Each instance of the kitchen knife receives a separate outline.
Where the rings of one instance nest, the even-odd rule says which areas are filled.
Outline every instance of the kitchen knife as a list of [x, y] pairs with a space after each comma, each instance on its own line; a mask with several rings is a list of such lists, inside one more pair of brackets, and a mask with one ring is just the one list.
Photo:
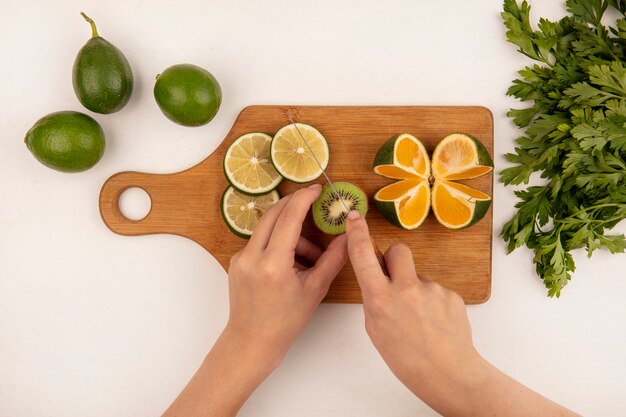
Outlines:
[[[293, 119], [290, 114], [287, 113], [287, 117], [296, 130], [298, 134], [301, 138], [305, 144], [311, 154], [331, 188], [337, 197], [344, 207], [346, 211], [346, 215], [350, 211], [341, 196], [338, 192], [333, 183], [326, 173], [324, 169], [309, 144], [305, 137], [301, 132]], [[370, 240], [373, 246], [376, 257], [379, 264], [384, 274], [389, 277], [390, 276], [388, 271], [384, 257], [378, 246], [370, 234]]]

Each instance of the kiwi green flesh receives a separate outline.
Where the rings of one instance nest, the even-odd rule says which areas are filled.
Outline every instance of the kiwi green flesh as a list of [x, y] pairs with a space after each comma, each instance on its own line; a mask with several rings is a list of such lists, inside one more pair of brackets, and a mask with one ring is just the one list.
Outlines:
[[335, 192], [332, 187], [328, 185], [324, 187], [320, 196], [314, 203], [312, 208], [314, 221], [317, 227], [324, 233], [335, 235], [340, 234], [345, 232], [345, 224], [348, 213], [345, 209], [352, 210], [357, 210], [363, 215], [367, 214], [368, 207], [367, 196], [360, 188], [353, 184], [348, 182], [335, 182], [334, 186], [337, 192], [341, 197], [342, 203]]

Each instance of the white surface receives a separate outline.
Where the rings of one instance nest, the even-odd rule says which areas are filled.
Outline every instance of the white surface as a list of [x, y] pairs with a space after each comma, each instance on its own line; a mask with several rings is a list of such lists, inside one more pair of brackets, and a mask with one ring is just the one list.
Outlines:
[[130, 187], [122, 192], [118, 200], [118, 206], [122, 214], [129, 220], [140, 220], [146, 217], [150, 211], [151, 207], [151, 199], [149, 194], [143, 189], [139, 187]]
[[[502, 1], [466, 0], [381, 2], [377, 1], [169, 1], [109, 0], [105, 2], [66, 0], [30, 2], [3, 0], [0, 13], [1, 101], [0, 203], [0, 415], [16, 417], [47, 416], [158, 416], [184, 386], [218, 335], [227, 318], [226, 275], [214, 259], [195, 243], [176, 236], [122, 237], [109, 232], [99, 217], [97, 199], [102, 182], [120, 170], [168, 173], [191, 167], [209, 155], [226, 133], [240, 110], [248, 104], [475, 104], [490, 107], [495, 117], [496, 165], [504, 167], [503, 153], [512, 150], [517, 131], [504, 113], [517, 102], [503, 95], [517, 69], [528, 62], [507, 43], [499, 16]], [[588, 416], [616, 416], [624, 413], [626, 377], [626, 288], [625, 257], [598, 253], [590, 260], [576, 252], [577, 272], [560, 300], [548, 299], [525, 249], [507, 256], [497, 234], [513, 212], [513, 191], [495, 183], [493, 289], [489, 303], [468, 308], [476, 343], [481, 353], [504, 371], [542, 393]], [[280, 367], [247, 402], [240, 416], [436, 416], [395, 380], [366, 338], [360, 305], [323, 305]], [[115, 115], [97, 115], [109, 140], [105, 156], [93, 170], [77, 175], [60, 174], [37, 163], [21, 142], [26, 131], [41, 116], [64, 108], [83, 111], [71, 88], [71, 68], [75, 55], [91, 33], [78, 13], [83, 10], [96, 20], [100, 33], [124, 51], [135, 73], [135, 92], [128, 106]], [[201, 128], [183, 128], [162, 117], [152, 97], [153, 77], [167, 66], [188, 61], [208, 69], [219, 79], [225, 96], [216, 120]], [[561, 0], [533, 1], [534, 15], [557, 18], [564, 12]]]

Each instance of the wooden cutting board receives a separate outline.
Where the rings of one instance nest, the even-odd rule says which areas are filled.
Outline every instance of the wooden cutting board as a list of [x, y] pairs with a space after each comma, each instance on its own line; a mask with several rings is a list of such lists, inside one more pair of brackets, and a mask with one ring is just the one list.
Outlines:
[[[313, 125], [321, 131], [329, 143], [330, 161], [327, 172], [333, 181], [350, 181], [362, 188], [370, 198], [370, 211], [367, 216], [371, 233], [383, 252], [394, 242], [403, 242], [412, 249], [418, 274], [429, 277], [460, 294], [468, 304], [482, 303], [489, 299], [491, 287], [492, 210], [476, 225], [464, 230], [450, 231], [439, 224], [431, 213], [423, 225], [415, 231], [405, 231], [388, 224], [372, 203], [371, 198], [378, 189], [392, 181], [374, 174], [372, 170], [373, 159], [380, 146], [392, 135], [402, 132], [412, 133], [423, 141], [430, 155], [438, 142], [448, 133], [463, 132], [477, 137], [493, 156], [493, 122], [491, 112], [483, 107], [401, 106], [289, 106], [267, 105], [246, 107], [239, 115], [229, 133], [215, 152], [194, 167], [181, 172], [169, 174], [154, 174], [135, 172], [120, 172], [110, 177], [102, 187], [99, 204], [101, 215], [106, 225], [115, 233], [130, 236], [163, 233], [175, 234], [194, 240], [212, 254], [224, 268], [228, 267], [230, 257], [244, 246], [247, 241], [232, 234], [223, 222], [220, 212], [220, 198], [227, 184], [222, 167], [222, 160], [228, 146], [242, 134], [257, 131], [272, 135], [281, 127], [288, 123], [287, 112], [297, 121]], [[131, 187], [140, 187], [150, 195], [152, 206], [146, 217], [137, 221], [128, 220], [120, 211], [118, 201], [122, 192]], [[349, 262], [335, 280], [326, 298], [325, 302], [348, 303], [361, 303], [360, 290]], [[332, 239], [318, 231], [309, 217], [303, 227], [303, 234], [323, 247]], [[465, 182], [493, 196], [493, 174]], [[303, 186], [284, 180], [278, 188], [283, 196]], [[316, 181], [325, 184], [322, 177]]]

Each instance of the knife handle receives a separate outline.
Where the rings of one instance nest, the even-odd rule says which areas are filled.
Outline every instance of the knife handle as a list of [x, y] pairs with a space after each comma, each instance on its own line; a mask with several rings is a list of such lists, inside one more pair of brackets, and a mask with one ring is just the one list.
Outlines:
[[386, 263], [384, 256], [380, 250], [378, 246], [372, 236], [370, 234], [370, 240], [374, 249], [375, 254], [378, 262], [381, 268], [383, 273], [388, 277], [390, 277], [390, 276]]

